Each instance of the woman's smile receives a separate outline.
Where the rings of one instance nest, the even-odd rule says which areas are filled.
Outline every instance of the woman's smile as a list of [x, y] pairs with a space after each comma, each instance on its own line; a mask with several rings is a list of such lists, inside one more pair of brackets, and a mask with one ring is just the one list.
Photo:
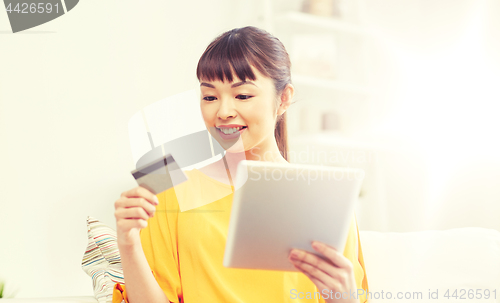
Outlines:
[[247, 129], [247, 126], [241, 125], [219, 125], [221, 126], [216, 126], [216, 128], [217, 132], [222, 139], [228, 140], [232, 139], [237, 138]]
[[[231, 81], [221, 81], [217, 79], [204, 79], [200, 81], [201, 98], [200, 103], [201, 111], [207, 128], [226, 151], [233, 153], [248, 151], [258, 146], [263, 150], [275, 144], [274, 132], [276, 123], [276, 108], [277, 98], [273, 79], [265, 76], [254, 67], [249, 67], [255, 75], [255, 79], [240, 80], [235, 74]], [[239, 139], [241, 144], [235, 144]]]

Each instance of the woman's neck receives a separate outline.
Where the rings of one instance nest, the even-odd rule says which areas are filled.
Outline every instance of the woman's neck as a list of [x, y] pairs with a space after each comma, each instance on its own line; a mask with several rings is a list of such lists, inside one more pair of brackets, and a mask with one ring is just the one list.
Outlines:
[[226, 152], [222, 160], [223, 160], [229, 178], [230, 184], [234, 186], [233, 179], [237, 174], [237, 167], [241, 160], [246, 160], [263, 161], [268, 162], [289, 163], [285, 160], [276, 145], [276, 150], [268, 150], [264, 152], [258, 149], [253, 149], [243, 152], [236, 153]]
[[205, 174], [219, 180], [223, 180], [229, 177], [230, 184], [233, 185], [232, 179], [237, 175], [237, 168], [239, 163], [243, 160], [247, 160], [271, 162], [282, 163], [288, 164], [289, 162], [283, 158], [281, 154], [274, 138], [273, 139], [274, 141], [267, 144], [261, 144], [249, 150], [241, 152], [229, 152], [227, 151], [222, 159], [200, 169]]
[[263, 161], [267, 162], [288, 163], [284, 158], [276, 145], [273, 146], [275, 147], [264, 150], [259, 147], [256, 147], [244, 152], [240, 152], [236, 153], [226, 152], [224, 157], [224, 161], [226, 165], [226, 169], [228, 169], [235, 172], [238, 165], [240, 161], [244, 160]]

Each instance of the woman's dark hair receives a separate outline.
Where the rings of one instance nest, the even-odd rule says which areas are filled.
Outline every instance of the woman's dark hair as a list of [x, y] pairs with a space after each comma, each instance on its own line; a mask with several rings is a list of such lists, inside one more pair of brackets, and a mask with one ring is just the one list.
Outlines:
[[[289, 56], [280, 40], [275, 37], [266, 31], [253, 26], [247, 26], [240, 28], [235, 28], [220, 35], [211, 42], [201, 57], [197, 67], [197, 76], [198, 80], [205, 79], [209, 81], [213, 81], [218, 80], [224, 82], [226, 78], [229, 82], [233, 81], [233, 70], [237, 77], [243, 81], [247, 79], [256, 80], [256, 77], [251, 68], [252, 64], [259, 72], [265, 76], [273, 79], [276, 93], [276, 106], [279, 106], [279, 98], [285, 88], [291, 81], [291, 64]], [[286, 112], [277, 118], [275, 129], [275, 136], [278, 147], [283, 157], [288, 161], [288, 150], [286, 116]]]

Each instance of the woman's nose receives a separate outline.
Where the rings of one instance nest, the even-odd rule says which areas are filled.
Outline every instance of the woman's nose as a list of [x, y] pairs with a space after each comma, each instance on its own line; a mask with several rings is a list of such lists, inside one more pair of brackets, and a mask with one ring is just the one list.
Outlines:
[[217, 114], [219, 118], [225, 120], [229, 118], [234, 118], [236, 115], [236, 110], [234, 106], [234, 102], [228, 98], [225, 98], [221, 100], [219, 109]]

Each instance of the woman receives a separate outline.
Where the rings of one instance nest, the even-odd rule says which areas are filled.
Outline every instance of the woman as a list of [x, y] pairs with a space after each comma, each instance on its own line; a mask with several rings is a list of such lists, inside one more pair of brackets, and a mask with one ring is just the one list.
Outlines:
[[[201, 93], [200, 107], [206, 127], [227, 152], [223, 159], [201, 169], [186, 171], [189, 181], [156, 196], [143, 188], [137, 187], [123, 193], [115, 203], [118, 241], [126, 285], [115, 284], [113, 302], [156, 302], [160, 303], [179, 302], [367, 302], [365, 295], [354, 298], [349, 293], [368, 289], [357, 225], [354, 215], [343, 254], [321, 243], [313, 244], [313, 248], [332, 262], [327, 262], [309, 252], [292, 250], [289, 259], [299, 271], [291, 272], [225, 268], [222, 264], [234, 188], [230, 176], [235, 176], [237, 164], [241, 159], [287, 163], [286, 109], [290, 106], [294, 92], [291, 82], [289, 57], [282, 43], [264, 30], [249, 26], [225, 32], [210, 44], [200, 59], [197, 70]], [[179, 202], [195, 199], [209, 199], [214, 197], [211, 202], [189, 211], [179, 212]], [[338, 295], [346, 291], [343, 299]], [[331, 297], [337, 292], [337, 299]]]

